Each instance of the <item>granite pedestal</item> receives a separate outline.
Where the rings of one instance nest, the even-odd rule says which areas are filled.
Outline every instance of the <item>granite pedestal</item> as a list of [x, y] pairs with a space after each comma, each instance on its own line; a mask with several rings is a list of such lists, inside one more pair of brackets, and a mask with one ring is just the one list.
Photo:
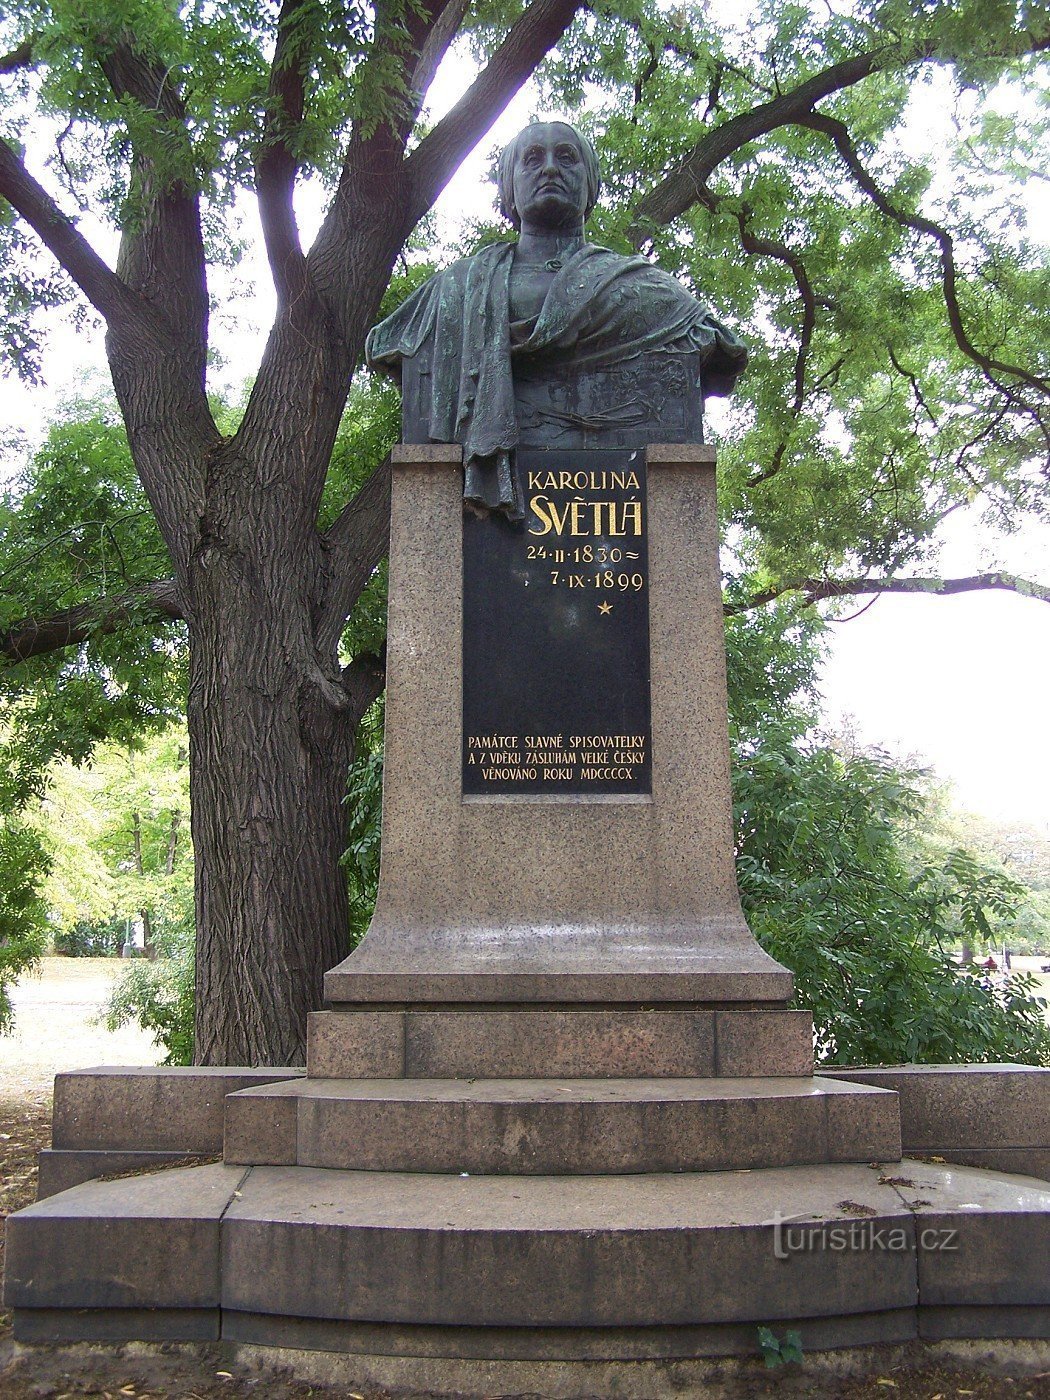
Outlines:
[[791, 974], [762, 951], [745, 924], [735, 880], [713, 448], [683, 444], [647, 449], [652, 792], [640, 798], [599, 794], [463, 797], [461, 773], [463, 522], [461, 451], [453, 445], [405, 445], [394, 449], [382, 870], [375, 916], [363, 943], [325, 978], [325, 997], [333, 1008], [381, 1006], [663, 1005], [785, 1007], [791, 995]]

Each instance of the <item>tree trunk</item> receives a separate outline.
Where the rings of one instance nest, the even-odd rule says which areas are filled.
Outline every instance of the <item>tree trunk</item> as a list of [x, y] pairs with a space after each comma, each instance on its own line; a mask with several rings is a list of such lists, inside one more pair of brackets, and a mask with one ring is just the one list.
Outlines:
[[[164, 869], [165, 875], [170, 878], [173, 874], [178, 844], [178, 836], [181, 819], [181, 812], [177, 809], [172, 809], [169, 832], [169, 836]], [[180, 762], [184, 760], [184, 751], [180, 748], [179, 752]]]
[[321, 1006], [323, 973], [346, 954], [348, 928], [346, 891], [339, 860], [345, 846], [345, 781], [358, 718], [339, 682], [334, 657], [318, 657], [311, 632], [324, 580], [315, 530], [264, 465], [225, 463], [191, 569], [190, 682], [189, 700], [191, 828], [195, 852], [197, 939], [195, 1058], [201, 1064], [298, 1064], [304, 1059], [306, 1013]]
[[245, 677], [205, 701], [206, 675], [214, 672], [214, 649], [205, 643], [195, 647], [190, 715], [195, 731], [191, 759], [197, 926], [195, 1058], [199, 1064], [298, 1064], [304, 1062], [306, 1014], [322, 1005], [322, 975], [347, 953], [346, 887], [338, 860], [346, 845], [344, 797], [354, 729], [343, 715], [330, 714], [327, 729], [317, 719], [305, 725], [286, 698], [261, 695]]
[[[277, 666], [261, 615], [238, 608], [233, 616], [198, 624], [191, 645], [191, 812], [196, 865], [197, 941], [195, 1059], [199, 1064], [302, 1064], [307, 1012], [321, 1008], [323, 974], [347, 953], [347, 893], [339, 862], [346, 845], [344, 796], [355, 727], [348, 713], [313, 703], [307, 684], [291, 665]], [[217, 685], [237, 634], [257, 652], [254, 664], [226, 672], [225, 685]], [[281, 669], [287, 672], [285, 687], [260, 684], [261, 672]]]
[[[144, 871], [142, 855], [141, 824], [140, 813], [136, 809], [132, 814], [133, 852], [135, 869], [140, 878], [144, 875]], [[153, 961], [157, 955], [153, 942], [153, 934], [150, 914], [148, 908], [140, 908], [140, 915], [143, 927], [143, 951], [146, 958]]]

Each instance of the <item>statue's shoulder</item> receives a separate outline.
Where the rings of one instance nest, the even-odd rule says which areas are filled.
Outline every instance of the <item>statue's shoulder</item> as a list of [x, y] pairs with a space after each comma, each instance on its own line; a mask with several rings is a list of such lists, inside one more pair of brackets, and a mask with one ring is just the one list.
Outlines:
[[514, 245], [505, 241], [487, 245], [475, 253], [462, 257], [435, 273], [412, 294], [418, 306], [435, 308], [442, 306], [447, 313], [457, 308], [470, 296], [472, 288], [487, 285], [499, 266], [512, 256]]
[[586, 244], [580, 252], [588, 257], [594, 268], [642, 276], [658, 283], [672, 283], [685, 290], [680, 280], [637, 252], [625, 253], [617, 252], [602, 245]]
[[505, 259], [513, 254], [515, 243], [504, 241], [486, 245], [476, 252], [462, 257], [435, 273], [431, 281], [443, 279], [456, 283], [464, 283], [471, 272], [486, 269], [494, 269]]
[[439, 316], [454, 319], [462, 316], [467, 303], [488, 281], [498, 266], [513, 253], [513, 244], [497, 243], [482, 248], [479, 252], [459, 259], [434, 273], [408, 296], [394, 312], [371, 329], [366, 340], [365, 357], [369, 366], [397, 373], [400, 360], [417, 355], [435, 331]]

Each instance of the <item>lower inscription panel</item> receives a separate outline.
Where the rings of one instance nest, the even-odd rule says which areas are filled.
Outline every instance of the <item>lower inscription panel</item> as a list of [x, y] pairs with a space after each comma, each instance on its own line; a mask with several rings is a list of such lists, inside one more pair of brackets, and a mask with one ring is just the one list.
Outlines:
[[525, 521], [514, 525], [501, 516], [464, 516], [463, 707], [463, 792], [465, 796], [647, 795], [651, 790], [651, 752], [646, 474], [642, 449], [521, 449], [516, 458], [528, 514]]

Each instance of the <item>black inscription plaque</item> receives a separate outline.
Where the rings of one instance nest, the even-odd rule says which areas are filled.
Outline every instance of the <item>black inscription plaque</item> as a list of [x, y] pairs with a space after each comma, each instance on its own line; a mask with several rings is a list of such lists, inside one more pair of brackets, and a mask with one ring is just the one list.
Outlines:
[[463, 795], [649, 794], [651, 788], [647, 504], [644, 450], [638, 449], [519, 449], [516, 463], [527, 508], [526, 520], [513, 524], [500, 514], [464, 515], [463, 704]]

